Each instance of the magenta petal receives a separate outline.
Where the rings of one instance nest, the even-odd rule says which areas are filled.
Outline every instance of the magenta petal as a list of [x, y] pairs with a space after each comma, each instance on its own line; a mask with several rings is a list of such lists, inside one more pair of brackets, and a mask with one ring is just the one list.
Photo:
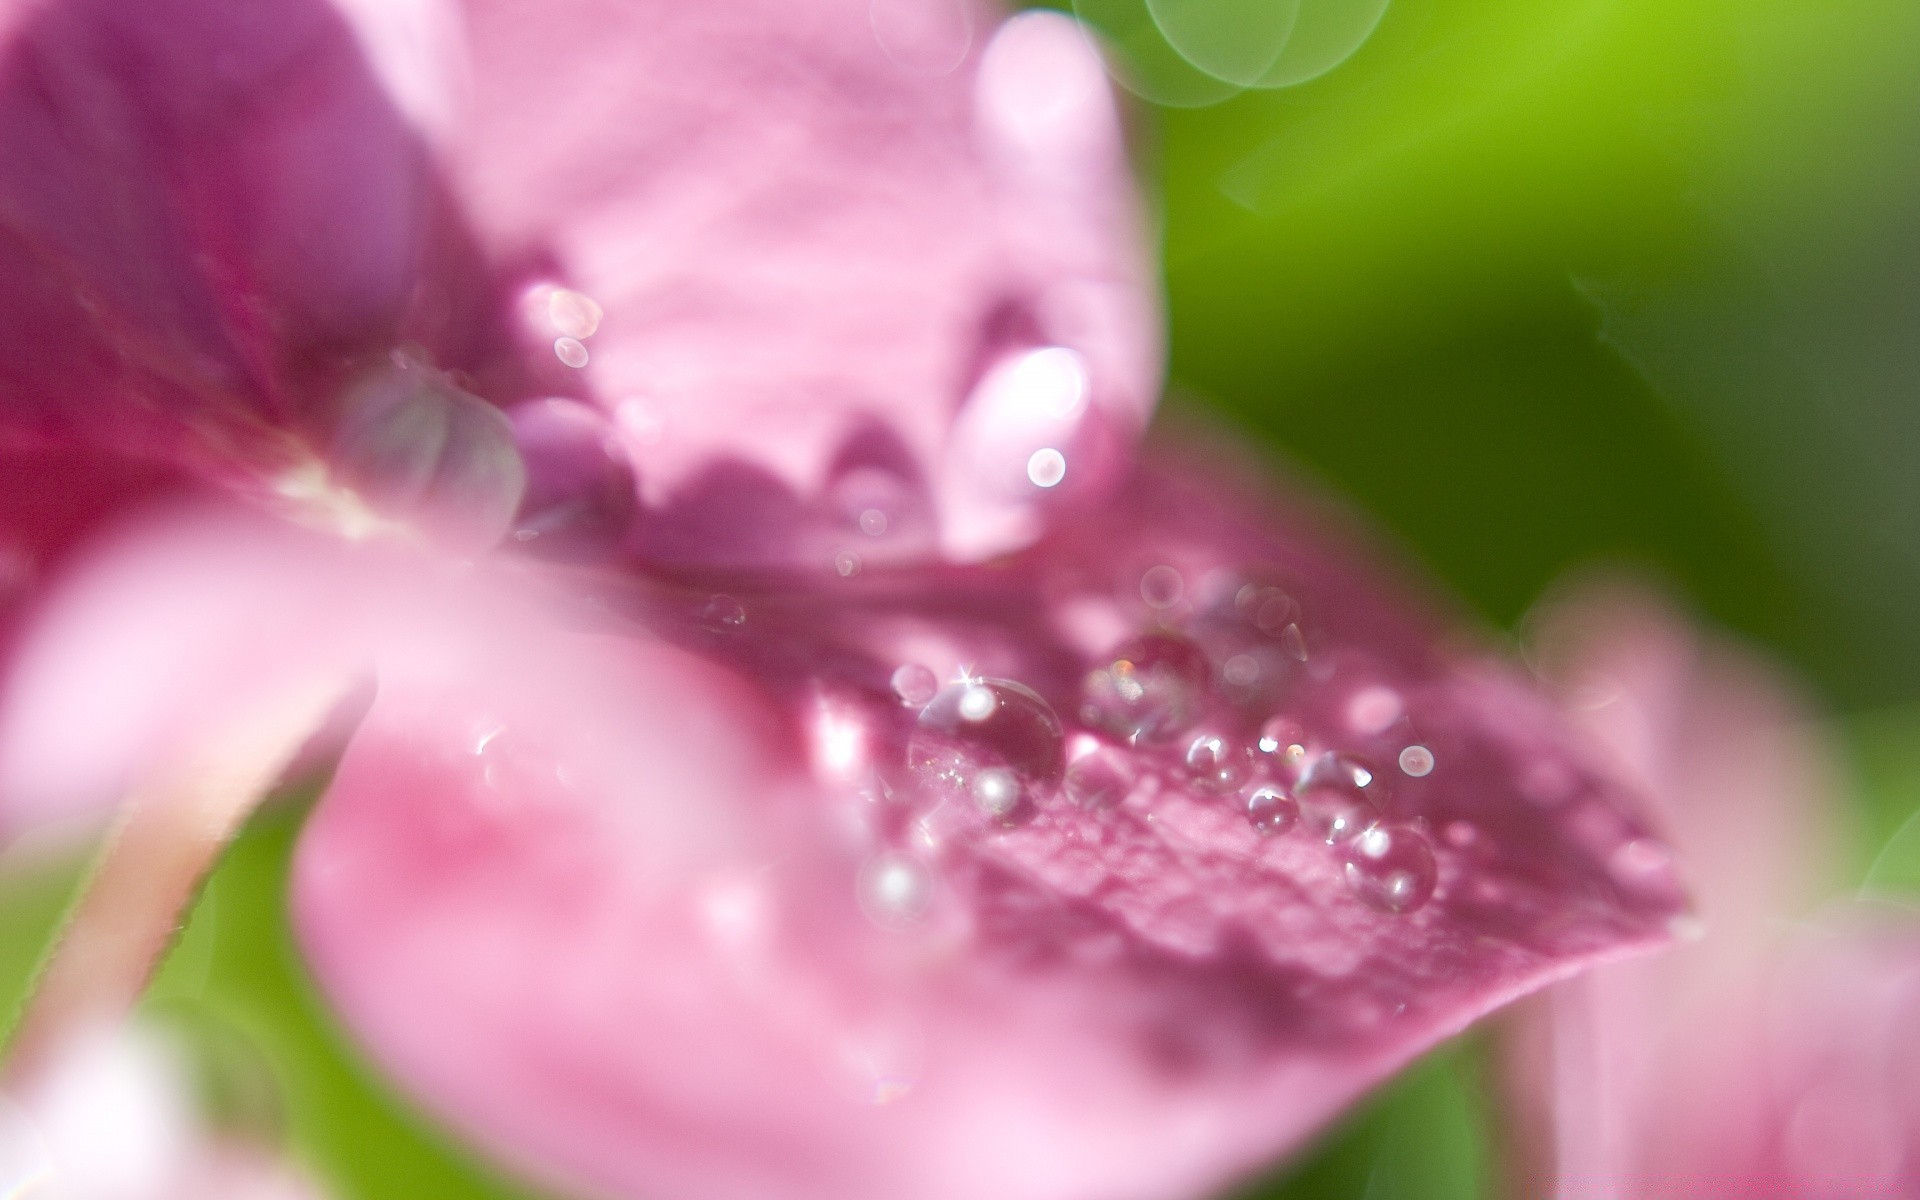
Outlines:
[[243, 5], [186, 0], [128, 5], [105, 0], [0, 5], [0, 319], [7, 333], [0, 375], [9, 429], [92, 441], [161, 458], [271, 459], [278, 451], [263, 424], [298, 424], [320, 400], [305, 385], [338, 369], [334, 358], [387, 349], [415, 285], [426, 180], [416, 134], [368, 63], [361, 39], [333, 6], [314, 0], [261, 0]]
[[592, 1192], [653, 1196], [1092, 1200], [1196, 1195], [1289, 1149], [1374, 1082], [1487, 1011], [1549, 981], [1664, 940], [1682, 901], [1671, 877], [1621, 867], [1651, 837], [1623, 790], [1593, 770], [1545, 705], [1494, 665], [1435, 649], [1436, 624], [1397, 602], [1377, 575], [1297, 530], [1339, 521], [1306, 506], [1278, 529], [1242, 516], [1247, 501], [1140, 472], [1109, 508], [1006, 564], [911, 582], [856, 573], [830, 590], [601, 594], [594, 622], [630, 633], [388, 681], [307, 832], [296, 868], [296, 921], [319, 978], [351, 1026], [415, 1094], [481, 1145], [541, 1176]]
[[[1076, 25], [1055, 14], [1029, 14], [1001, 26], [972, 0], [818, 2], [555, 4], [534, 0], [479, 0], [467, 9], [473, 101], [445, 149], [451, 179], [480, 238], [502, 264], [526, 264], [522, 337], [543, 390], [590, 399], [619, 420], [650, 511], [637, 534], [639, 550], [658, 561], [830, 567], [835, 552], [855, 546], [870, 559], [983, 558], [1032, 541], [1044, 510], [1099, 496], [1112, 482], [1158, 395], [1159, 331], [1148, 255], [1111, 97], [1095, 51]], [[1028, 468], [1041, 450], [1065, 456], [1064, 478]], [[1030, 353], [1052, 350], [1036, 372], [1008, 374]]]

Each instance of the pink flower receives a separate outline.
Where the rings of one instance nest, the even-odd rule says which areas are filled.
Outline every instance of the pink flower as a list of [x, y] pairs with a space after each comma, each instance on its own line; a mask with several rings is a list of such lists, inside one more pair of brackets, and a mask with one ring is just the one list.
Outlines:
[[1373, 1083], [1482, 1014], [1544, 983], [1663, 941], [1683, 899], [1671, 874], [1621, 867], [1653, 835], [1546, 705], [1403, 595], [1337, 513], [1240, 485], [1236, 456], [1210, 448], [1129, 460], [1157, 387], [1157, 329], [1117, 125], [1096, 56], [1065, 18], [850, 0], [804, 4], [195, 5], [167, 13], [73, 0], [1, 9], [0, 143], [22, 167], [0, 184], [1, 303], [26, 337], [0, 376], [23, 486], [58, 490], [47, 454], [120, 455], [182, 491], [234, 491], [277, 519], [168, 515], [43, 588], [0, 735], [13, 819], [136, 788], [163, 834], [172, 795], [234, 821], [345, 682], [371, 669], [378, 689], [303, 840], [292, 902], [311, 964], [346, 1022], [405, 1089], [492, 1154], [564, 1189], [667, 1196], [1155, 1197], [1197, 1194], [1286, 1151]]
[[1845, 1197], [1910, 1195], [1920, 1186], [1920, 926], [1911, 909], [1872, 899], [1829, 900], [1837, 778], [1806, 707], [1752, 654], [1697, 634], [1657, 602], [1619, 587], [1596, 589], [1547, 609], [1544, 638], [1553, 675], [1571, 686], [1589, 726], [1648, 791], [1664, 799], [1677, 847], [1699, 887], [1700, 937], [1654, 960], [1616, 965], [1549, 990], [1527, 1011], [1518, 1063], [1522, 1109], [1545, 1118], [1530, 1142], [1541, 1154], [1520, 1185], [1526, 1192], [1578, 1200], [1607, 1196]]

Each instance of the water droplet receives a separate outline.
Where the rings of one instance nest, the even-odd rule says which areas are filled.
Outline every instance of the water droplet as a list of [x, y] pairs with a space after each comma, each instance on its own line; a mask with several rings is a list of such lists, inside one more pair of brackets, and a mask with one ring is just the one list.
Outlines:
[[1280, 638], [1283, 649], [1292, 657], [1300, 662], [1308, 662], [1308, 650], [1303, 632], [1297, 624], [1289, 624], [1281, 631]]
[[1458, 820], [1448, 823], [1443, 831], [1444, 840], [1453, 847], [1463, 849], [1473, 845], [1479, 841], [1480, 837], [1479, 831], [1469, 822]]
[[[1019, 794], [1041, 798], [1059, 784], [1064, 772], [1064, 738], [1059, 720], [1045, 700], [1024, 685], [1003, 679], [968, 679], [946, 686], [922, 710], [908, 746], [908, 762], [925, 782], [949, 792], [965, 791], [980, 800], [975, 788], [981, 777], [997, 771], [1010, 772]], [[980, 785], [998, 795], [998, 780]]]
[[1374, 736], [1384, 732], [1403, 715], [1403, 703], [1397, 692], [1383, 685], [1373, 685], [1361, 689], [1350, 698], [1347, 707], [1348, 726], [1356, 733], [1365, 736]]
[[997, 818], [1006, 818], [1014, 812], [1022, 797], [1021, 784], [1013, 772], [1004, 768], [992, 767], [977, 771], [974, 775], [969, 790], [976, 805], [987, 815]]
[[1163, 742], [1190, 728], [1199, 717], [1212, 668], [1204, 651], [1187, 639], [1171, 632], [1142, 635], [1116, 649], [1106, 666], [1089, 673], [1083, 684], [1082, 718], [1087, 724], [1126, 739], [1147, 742]]
[[440, 542], [463, 550], [492, 547], [506, 534], [526, 492], [527, 471], [505, 414], [456, 385], [447, 375], [411, 353], [397, 352], [392, 359], [351, 382], [341, 399], [341, 417], [328, 452], [332, 475], [381, 516], [418, 527]]
[[1053, 488], [1065, 479], [1067, 465], [1065, 457], [1058, 449], [1047, 447], [1035, 451], [1027, 461], [1027, 478], [1036, 486], [1042, 488]]
[[1666, 843], [1651, 837], [1638, 837], [1621, 843], [1608, 858], [1608, 866], [1615, 879], [1625, 886], [1641, 890], [1663, 890], [1678, 887], [1673, 870], [1674, 853]]
[[1263, 836], [1272, 836], [1285, 832], [1297, 822], [1299, 815], [1298, 802], [1282, 788], [1275, 785], [1262, 785], [1253, 789], [1247, 797], [1246, 806], [1247, 819], [1254, 830]]
[[1142, 574], [1139, 589], [1142, 600], [1155, 609], [1168, 609], [1179, 603], [1184, 593], [1184, 581], [1179, 571], [1171, 566], [1163, 564], [1150, 568]]
[[747, 615], [743, 606], [737, 599], [724, 595], [715, 595], [709, 599], [702, 611], [701, 620], [708, 628], [718, 631], [738, 628], [745, 624]]
[[844, 550], [837, 553], [834, 557], [834, 567], [837, 574], [843, 578], [849, 578], [859, 573], [862, 566], [861, 558], [853, 552]]
[[1238, 589], [1234, 596], [1234, 608], [1246, 622], [1269, 636], [1282, 636], [1285, 627], [1297, 619], [1300, 605], [1280, 587], [1255, 583], [1249, 583]]
[[1296, 780], [1295, 792], [1315, 827], [1330, 844], [1341, 840], [1371, 822], [1385, 803], [1384, 788], [1369, 763], [1357, 756], [1339, 752], [1328, 752], [1310, 760]]
[[567, 339], [589, 339], [597, 330], [604, 314], [601, 306], [585, 294], [565, 288], [554, 288], [548, 293], [547, 302], [548, 319], [554, 331]]
[[1307, 735], [1304, 727], [1292, 719], [1282, 716], [1277, 716], [1268, 720], [1262, 727], [1257, 745], [1259, 752], [1288, 767], [1299, 768], [1307, 759]]
[[1258, 660], [1251, 655], [1242, 654], [1230, 657], [1223, 666], [1222, 675], [1226, 682], [1237, 687], [1249, 687], [1256, 683], [1260, 674], [1260, 666]]
[[588, 364], [590, 355], [586, 347], [578, 338], [564, 336], [554, 340], [554, 350], [557, 358], [568, 367], [583, 368]]
[[1434, 769], [1435, 761], [1432, 751], [1423, 745], [1411, 745], [1402, 749], [1398, 757], [1398, 764], [1403, 773], [1411, 777], [1420, 778], [1427, 776]]
[[542, 555], [570, 558], [597, 557], [615, 552], [639, 510], [633, 470], [608, 421], [596, 409], [572, 400], [553, 398], [522, 403], [509, 412], [513, 435], [527, 470], [526, 492], [514, 521], [514, 538]]
[[857, 878], [856, 893], [863, 912], [878, 924], [892, 928], [907, 928], [921, 920], [931, 906], [934, 891], [932, 877], [925, 865], [906, 855], [895, 852], [883, 852], [872, 857], [862, 867]]
[[1363, 903], [1383, 912], [1404, 913], [1420, 907], [1431, 897], [1439, 875], [1433, 848], [1425, 835], [1412, 826], [1373, 824], [1346, 842], [1345, 874], [1349, 887]]
[[886, 512], [878, 508], [869, 507], [862, 510], [858, 515], [857, 522], [862, 532], [868, 536], [877, 537], [885, 535], [889, 526], [889, 519]]
[[900, 665], [893, 673], [890, 681], [893, 692], [902, 704], [917, 708], [929, 702], [939, 690], [938, 680], [933, 671], [917, 662]]
[[1116, 807], [1130, 794], [1133, 784], [1129, 771], [1118, 754], [1103, 749], [1093, 751], [1073, 761], [1066, 769], [1064, 784], [1068, 797], [1079, 806], [1089, 809], [1106, 809]]
[[1233, 738], [1216, 733], [1203, 733], [1192, 740], [1184, 754], [1184, 764], [1190, 781], [1199, 789], [1212, 792], [1225, 792], [1235, 790], [1246, 782], [1252, 770], [1252, 759], [1248, 748]]

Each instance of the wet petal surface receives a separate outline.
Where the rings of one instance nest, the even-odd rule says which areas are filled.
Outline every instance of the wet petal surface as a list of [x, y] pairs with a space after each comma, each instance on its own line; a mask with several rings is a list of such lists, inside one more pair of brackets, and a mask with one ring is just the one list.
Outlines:
[[[826, 585], [788, 579], [602, 591], [581, 615], [627, 644], [580, 688], [556, 665], [536, 687], [484, 672], [383, 692], [304, 841], [295, 895], [300, 926], [323, 985], [372, 1050], [431, 1106], [486, 1145], [575, 1184], [657, 1195], [1153, 1197], [1210, 1189], [1288, 1149], [1368, 1086], [1479, 1015], [1542, 983], [1663, 940], [1684, 899], [1671, 874], [1617, 872], [1621, 848], [1654, 839], [1626, 793], [1591, 767], [1542, 702], [1491, 664], [1436, 649], [1436, 626], [1350, 551], [1328, 549], [1341, 518], [1297, 503], [1280, 526], [1247, 515], [1256, 501], [1143, 470], [1099, 518], [1066, 526], [1030, 555], [934, 578], [865, 572]], [[1189, 649], [1154, 687], [1188, 689], [1142, 735], [1120, 731], [1102, 706], [1138, 682], [1132, 647]]]

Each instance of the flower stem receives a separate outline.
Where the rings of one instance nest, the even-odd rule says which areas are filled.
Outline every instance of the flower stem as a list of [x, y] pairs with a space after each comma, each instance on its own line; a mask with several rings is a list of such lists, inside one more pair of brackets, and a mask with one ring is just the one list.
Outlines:
[[25, 1003], [0, 1069], [0, 1085], [14, 1092], [37, 1077], [73, 1039], [123, 1018], [136, 1006], [183, 925], [186, 914], [225, 847], [280, 778], [339, 699], [334, 689], [317, 689], [253, 711], [246, 721], [227, 726], [223, 735], [152, 773], [130, 796]]

